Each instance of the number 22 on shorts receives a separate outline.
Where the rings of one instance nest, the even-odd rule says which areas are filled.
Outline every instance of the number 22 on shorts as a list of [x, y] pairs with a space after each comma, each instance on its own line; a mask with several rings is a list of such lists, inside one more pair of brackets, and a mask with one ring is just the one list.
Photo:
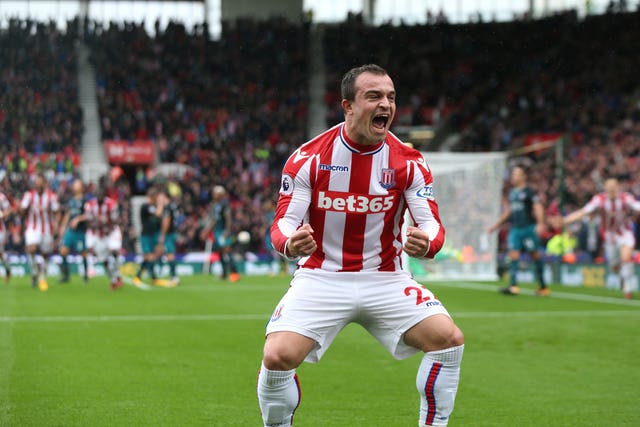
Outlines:
[[415, 293], [416, 301], [416, 305], [419, 305], [428, 301], [432, 299], [430, 296], [423, 296], [423, 291], [426, 291], [426, 289], [422, 287], [414, 286], [409, 286], [404, 289], [404, 295], [409, 296], [413, 293]]

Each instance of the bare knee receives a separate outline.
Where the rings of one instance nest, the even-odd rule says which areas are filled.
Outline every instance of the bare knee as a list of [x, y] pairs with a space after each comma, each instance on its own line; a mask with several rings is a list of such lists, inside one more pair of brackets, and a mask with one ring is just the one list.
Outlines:
[[459, 346], [464, 344], [464, 335], [460, 329], [456, 326], [454, 324], [454, 329], [451, 334], [449, 338], [449, 344], [451, 344], [447, 347], [452, 347]]
[[430, 339], [426, 343], [424, 351], [435, 351], [453, 347], [459, 346], [464, 344], [464, 336], [461, 330], [452, 322], [448, 327], [442, 328], [434, 333], [430, 334]]
[[263, 359], [263, 364], [267, 369], [272, 370], [276, 370], [281, 371], [295, 369], [300, 364], [294, 354], [285, 350], [279, 349], [277, 350], [275, 349], [267, 351], [265, 348]]
[[414, 347], [424, 352], [441, 350], [462, 345], [464, 342], [464, 336], [462, 332], [448, 316], [442, 315], [435, 315], [424, 320], [409, 330], [405, 335], [404, 340], [406, 344]]
[[309, 338], [295, 333], [287, 332], [278, 332], [268, 336], [264, 346], [263, 363], [265, 367], [270, 370], [289, 370], [297, 368], [309, 353], [315, 347], [315, 341]]

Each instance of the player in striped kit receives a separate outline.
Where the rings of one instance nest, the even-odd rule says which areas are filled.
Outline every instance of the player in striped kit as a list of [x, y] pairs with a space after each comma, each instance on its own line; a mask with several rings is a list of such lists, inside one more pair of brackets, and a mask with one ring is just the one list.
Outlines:
[[640, 212], [640, 202], [630, 193], [621, 191], [618, 179], [610, 178], [604, 182], [604, 191], [593, 196], [591, 200], [582, 208], [566, 216], [563, 220], [563, 224], [567, 225], [577, 221], [586, 215], [599, 211], [601, 216], [600, 234], [604, 244], [605, 257], [611, 272], [620, 275], [622, 290], [625, 298], [632, 299], [632, 292], [638, 289], [637, 278], [635, 274], [632, 256], [635, 245], [635, 239], [631, 222], [628, 216], [630, 212]]
[[96, 197], [86, 202], [84, 210], [87, 223], [87, 230], [86, 239], [87, 249], [91, 251], [96, 257], [98, 261], [103, 263], [109, 278], [112, 290], [120, 288], [123, 284], [119, 268], [119, 253], [122, 247], [122, 237], [119, 225], [119, 211], [117, 201], [106, 196], [106, 190], [103, 186], [99, 186], [96, 192]]
[[[421, 402], [418, 419], [421, 425], [447, 425], [455, 400], [464, 345], [463, 335], [439, 300], [428, 290], [415, 281], [401, 265], [402, 250], [412, 257], [434, 257], [444, 243], [444, 231], [438, 215], [430, 170], [419, 152], [405, 145], [388, 131], [395, 113], [395, 91], [393, 82], [385, 70], [376, 65], [367, 65], [347, 71], [342, 81], [342, 105], [346, 120], [298, 148], [284, 166], [276, 215], [271, 230], [274, 248], [289, 258], [300, 258], [289, 289], [276, 308], [267, 326], [262, 364], [258, 378], [257, 393], [265, 426], [290, 426], [301, 396], [295, 369], [304, 361], [318, 362], [339, 331], [352, 322], [361, 324], [396, 358], [403, 359], [419, 351], [424, 352], [416, 380]], [[404, 237], [401, 232], [406, 208], [410, 211], [416, 226], [409, 226]]]
[[7, 228], [5, 223], [7, 218], [11, 215], [12, 209], [11, 204], [9, 200], [4, 194], [0, 192], [0, 260], [5, 270], [5, 282], [8, 283], [11, 277], [10, 266], [7, 260], [5, 250], [5, 245], [7, 237]]
[[37, 287], [42, 291], [48, 290], [48, 284], [46, 278], [47, 262], [52, 251], [59, 221], [59, 204], [57, 196], [47, 185], [44, 175], [38, 173], [33, 180], [33, 188], [25, 193], [22, 198], [19, 209], [21, 215], [26, 216], [25, 225], [25, 244], [28, 255], [32, 278], [32, 287]]

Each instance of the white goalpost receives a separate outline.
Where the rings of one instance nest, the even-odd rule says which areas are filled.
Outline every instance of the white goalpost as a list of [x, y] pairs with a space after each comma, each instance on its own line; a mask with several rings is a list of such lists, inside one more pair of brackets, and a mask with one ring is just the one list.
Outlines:
[[407, 260], [411, 273], [419, 280], [497, 280], [498, 252], [498, 241], [496, 233], [489, 235], [486, 231], [489, 226], [497, 221], [500, 215], [503, 186], [505, 176], [507, 153], [472, 153], [424, 152], [424, 156], [434, 177], [434, 193], [439, 206], [440, 217], [446, 230], [445, 244], [434, 260], [417, 260], [412, 258]]

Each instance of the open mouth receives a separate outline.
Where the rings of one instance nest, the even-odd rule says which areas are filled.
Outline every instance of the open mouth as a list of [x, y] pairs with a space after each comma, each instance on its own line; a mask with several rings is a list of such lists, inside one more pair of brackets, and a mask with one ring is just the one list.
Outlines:
[[389, 115], [387, 114], [381, 114], [374, 116], [372, 123], [375, 129], [381, 129], [379, 130], [385, 129], [389, 119]]

